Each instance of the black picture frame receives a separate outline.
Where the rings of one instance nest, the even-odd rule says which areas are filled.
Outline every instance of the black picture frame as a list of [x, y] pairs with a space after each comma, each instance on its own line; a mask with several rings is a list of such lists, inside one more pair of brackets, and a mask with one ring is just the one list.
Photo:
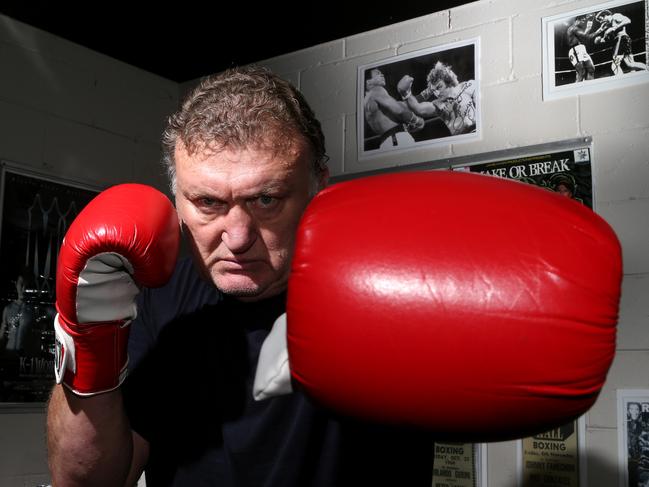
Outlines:
[[0, 306], [3, 310], [0, 325], [0, 405], [37, 404], [46, 402], [54, 382], [54, 334], [53, 323], [56, 297], [55, 282], [58, 251], [67, 229], [78, 213], [102, 189], [42, 174], [4, 161], [1, 163], [0, 200]]

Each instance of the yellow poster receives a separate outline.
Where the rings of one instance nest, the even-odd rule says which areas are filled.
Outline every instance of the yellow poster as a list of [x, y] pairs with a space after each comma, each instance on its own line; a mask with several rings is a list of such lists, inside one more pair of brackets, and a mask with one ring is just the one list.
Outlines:
[[470, 443], [435, 443], [434, 469], [432, 487], [477, 487], [476, 470], [477, 470], [476, 449], [475, 445]]
[[522, 439], [522, 487], [579, 487], [580, 483], [579, 458], [579, 445], [578, 422], [574, 421], [568, 424], [541, 434]]

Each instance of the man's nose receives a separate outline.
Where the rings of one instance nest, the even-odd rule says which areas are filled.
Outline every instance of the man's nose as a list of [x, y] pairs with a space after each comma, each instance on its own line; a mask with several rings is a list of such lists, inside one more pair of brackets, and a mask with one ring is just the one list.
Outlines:
[[222, 237], [223, 242], [232, 253], [242, 253], [248, 250], [254, 243], [257, 237], [254, 219], [245, 209], [239, 206], [232, 206], [228, 212], [225, 222], [225, 226]]

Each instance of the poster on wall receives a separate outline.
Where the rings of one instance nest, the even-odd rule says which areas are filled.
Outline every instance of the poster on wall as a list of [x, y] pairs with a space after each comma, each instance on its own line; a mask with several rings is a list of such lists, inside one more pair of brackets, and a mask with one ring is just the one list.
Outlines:
[[480, 137], [479, 39], [465, 41], [413, 52], [358, 67], [357, 105], [357, 125], [358, 157], [361, 159], [384, 153], [401, 152], [415, 148], [474, 139]]
[[542, 19], [543, 45], [543, 93], [546, 100], [560, 97], [605, 90], [637, 83], [649, 81], [648, 61], [649, 37], [647, 30], [647, 0], [615, 0]]
[[55, 313], [55, 277], [58, 251], [65, 232], [78, 212], [97, 194], [96, 190], [71, 185], [3, 164], [1, 177], [0, 264], [0, 305], [2, 309], [2, 319], [0, 323], [0, 403], [41, 403], [46, 401], [54, 381], [54, 343], [53, 320]]
[[572, 149], [563, 149], [544, 153], [482, 163], [452, 166], [452, 170], [456, 170], [480, 173], [492, 176], [516, 180], [541, 187], [561, 194], [585, 205], [593, 209], [593, 190], [591, 164], [591, 150], [589, 145]]
[[432, 487], [486, 487], [486, 444], [436, 442], [434, 449], [434, 465]]
[[643, 487], [649, 484], [649, 389], [635, 390], [617, 390], [617, 411], [618, 415], [617, 428], [618, 433], [619, 483], [620, 487]]
[[554, 487], [558, 486], [573, 487], [586, 487], [588, 484], [586, 480], [586, 471], [584, 463], [585, 455], [584, 441], [585, 437], [585, 422], [582, 418], [546, 432], [519, 440], [518, 473], [520, 487]]

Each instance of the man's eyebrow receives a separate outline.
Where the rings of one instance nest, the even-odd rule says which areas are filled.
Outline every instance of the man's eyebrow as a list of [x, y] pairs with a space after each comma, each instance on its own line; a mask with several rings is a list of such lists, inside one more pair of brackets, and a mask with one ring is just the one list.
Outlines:
[[212, 200], [216, 202], [226, 202], [223, 198], [211, 192], [201, 191], [193, 191], [185, 194], [185, 198], [189, 201], [198, 201], [203, 199], [207, 199]]
[[[249, 198], [250, 197], [256, 197], [264, 195], [281, 193], [281, 194], [290, 192], [292, 187], [290, 183], [281, 179], [264, 182], [243, 190], [240, 193], [241, 197]], [[220, 201], [224, 201], [228, 199], [228, 196], [222, 194], [217, 190], [210, 188], [192, 188], [184, 192], [185, 197], [190, 200], [193, 200], [203, 198], [208, 198]]]
[[283, 192], [288, 190], [291, 188], [291, 184], [287, 181], [283, 179], [277, 179], [275, 180], [267, 181], [259, 184], [251, 189], [251, 192], [260, 194], [272, 192]]

